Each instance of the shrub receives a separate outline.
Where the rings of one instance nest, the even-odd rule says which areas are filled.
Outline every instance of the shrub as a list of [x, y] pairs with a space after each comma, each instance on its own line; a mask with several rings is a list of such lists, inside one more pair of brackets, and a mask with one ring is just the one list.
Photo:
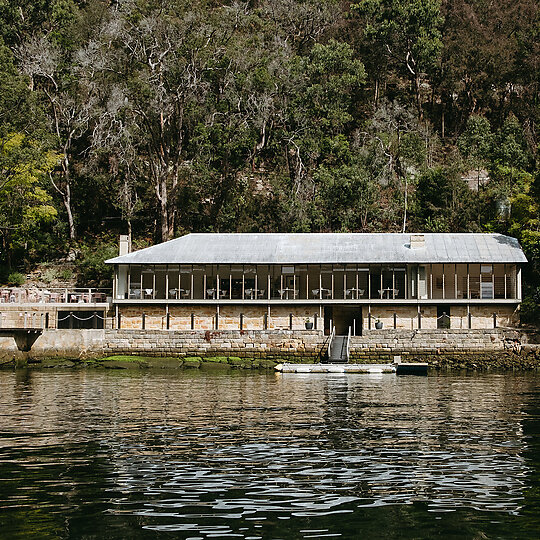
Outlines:
[[59, 274], [59, 278], [63, 280], [64, 281], [68, 281], [72, 279], [73, 275], [73, 274], [72, 270], [68, 269], [63, 269]]
[[92, 246], [83, 246], [81, 249], [81, 258], [77, 263], [77, 267], [79, 274], [79, 282], [84, 286], [110, 287], [113, 275], [113, 269], [110, 265], [106, 265], [104, 261], [118, 255], [118, 249], [115, 242], [100, 242]]
[[7, 281], [9, 285], [16, 286], [20, 286], [24, 284], [25, 280], [25, 276], [22, 274], [18, 272], [13, 272], [9, 274], [8, 279]]
[[45, 270], [44, 270], [41, 275], [41, 279], [44, 283], [48, 284], [52, 283], [56, 278], [57, 280], [57, 272], [54, 268], [50, 268]]

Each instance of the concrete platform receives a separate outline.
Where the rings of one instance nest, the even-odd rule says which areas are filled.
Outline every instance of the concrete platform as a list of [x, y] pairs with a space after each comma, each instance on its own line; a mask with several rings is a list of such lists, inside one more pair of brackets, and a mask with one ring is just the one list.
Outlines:
[[284, 373], [347, 373], [370, 374], [385, 373], [404, 374], [427, 375], [428, 363], [388, 364], [299, 364], [286, 363], [275, 366], [276, 371]]

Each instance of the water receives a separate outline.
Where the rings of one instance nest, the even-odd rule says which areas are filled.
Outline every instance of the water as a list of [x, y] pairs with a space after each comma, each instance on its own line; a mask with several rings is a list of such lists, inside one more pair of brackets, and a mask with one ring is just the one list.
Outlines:
[[540, 538], [540, 376], [532, 374], [402, 376], [265, 374], [249, 372], [206, 373], [199, 371], [0, 371], [0, 538], [242, 538], [247, 539], [354, 538]]

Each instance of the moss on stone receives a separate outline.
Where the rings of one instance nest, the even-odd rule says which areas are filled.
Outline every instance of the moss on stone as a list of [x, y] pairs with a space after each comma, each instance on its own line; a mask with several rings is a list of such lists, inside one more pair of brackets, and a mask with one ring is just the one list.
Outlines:
[[230, 370], [232, 366], [226, 363], [220, 362], [214, 362], [216, 361], [209, 362], [203, 361], [200, 365], [200, 369], [210, 371], [225, 371]]
[[272, 360], [262, 359], [259, 362], [259, 364], [260, 368], [267, 369], [273, 369], [277, 364], [278, 363]]
[[228, 357], [228, 363], [233, 366], [238, 367], [243, 367], [246, 363], [246, 359], [238, 357]]
[[173, 357], [160, 357], [158, 358], [150, 358], [148, 363], [148, 367], [154, 368], [169, 369], [177, 369], [183, 366], [183, 362], [181, 359]]
[[141, 365], [137, 362], [127, 362], [120, 360], [105, 360], [107, 361], [100, 362], [100, 366], [107, 369], [125, 369], [132, 368], [138, 369]]
[[41, 362], [41, 367], [48, 368], [71, 368], [76, 366], [76, 363], [74, 361], [62, 358], [49, 358], [51, 359], [46, 359]]
[[226, 356], [216, 356], [212, 357], [206, 357], [202, 360], [205, 362], [219, 363], [223, 363], [226, 364], [228, 360], [228, 357]]
[[185, 357], [183, 361], [182, 367], [187, 368], [193, 368], [197, 369], [201, 366], [202, 360], [200, 357]]
[[138, 362], [152, 360], [155, 358], [151, 357], [139, 356], [121, 355], [115, 355], [106, 357], [97, 360], [99, 362]]

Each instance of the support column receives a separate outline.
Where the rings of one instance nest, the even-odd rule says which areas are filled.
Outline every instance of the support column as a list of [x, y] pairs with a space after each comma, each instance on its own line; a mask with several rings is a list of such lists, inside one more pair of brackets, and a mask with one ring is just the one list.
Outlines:
[[431, 262], [429, 266], [430, 274], [430, 285], [429, 298], [430, 300], [433, 299], [433, 272], [432, 274], [433, 269], [433, 265]]
[[467, 263], [467, 299], [470, 299], [470, 270], [469, 263]]

